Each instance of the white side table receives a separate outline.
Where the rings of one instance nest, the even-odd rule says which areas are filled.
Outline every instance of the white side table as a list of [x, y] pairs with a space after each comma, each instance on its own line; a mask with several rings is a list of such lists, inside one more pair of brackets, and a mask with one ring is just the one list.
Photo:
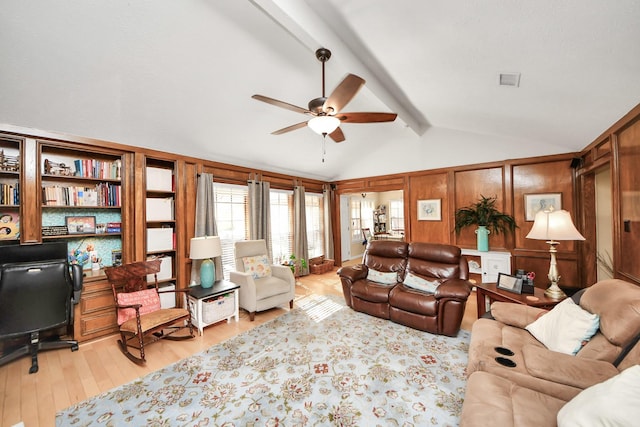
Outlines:
[[[191, 313], [193, 325], [198, 329], [200, 335], [203, 335], [203, 328], [226, 318], [229, 323], [234, 316], [237, 323], [239, 320], [239, 290], [240, 286], [225, 280], [220, 280], [215, 282], [211, 288], [203, 288], [201, 285], [189, 287], [190, 291], [188, 297], [188, 306]], [[233, 293], [233, 311], [225, 310], [219, 316], [214, 314], [207, 319], [207, 322], [204, 321], [203, 302], [209, 299], [229, 293]]]
[[462, 249], [461, 251], [462, 255], [466, 255], [480, 260], [479, 264], [473, 259], [468, 260], [469, 262], [469, 272], [472, 274], [477, 274], [481, 275], [481, 283], [495, 283], [499, 273], [511, 274], [511, 253], [504, 251], [480, 251], [469, 249]]

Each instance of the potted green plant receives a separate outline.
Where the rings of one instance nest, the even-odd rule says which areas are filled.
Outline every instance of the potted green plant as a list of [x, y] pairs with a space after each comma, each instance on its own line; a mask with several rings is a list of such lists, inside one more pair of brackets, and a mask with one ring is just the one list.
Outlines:
[[298, 277], [302, 275], [302, 270], [307, 268], [308, 265], [306, 260], [303, 258], [297, 258], [293, 253], [289, 258], [289, 266], [291, 270], [294, 275], [294, 277]]
[[477, 237], [477, 245], [479, 251], [488, 251], [488, 235], [492, 232], [496, 234], [513, 232], [517, 226], [514, 217], [499, 211], [495, 206], [498, 197], [486, 197], [481, 195], [480, 199], [475, 203], [469, 206], [458, 209], [455, 214], [455, 231], [458, 235], [463, 228], [471, 226], [479, 226], [476, 231]]

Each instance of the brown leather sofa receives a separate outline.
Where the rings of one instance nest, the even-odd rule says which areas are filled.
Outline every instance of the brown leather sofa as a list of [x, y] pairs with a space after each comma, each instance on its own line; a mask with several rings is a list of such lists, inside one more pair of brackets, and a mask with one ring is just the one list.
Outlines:
[[[494, 425], [507, 426], [555, 426], [558, 413], [565, 405], [585, 390], [599, 385], [640, 362], [640, 287], [618, 279], [602, 280], [571, 298], [583, 309], [599, 316], [599, 330], [574, 356], [549, 350], [524, 328], [538, 318], [544, 310], [523, 305], [498, 302], [492, 303], [491, 312], [494, 319], [480, 318], [473, 324], [467, 371], [468, 377], [460, 425], [465, 427]], [[513, 354], [504, 357], [514, 362], [514, 367], [503, 366], [495, 357], [501, 357], [496, 348], [508, 348]], [[604, 423], [599, 425], [621, 425]]]
[[[460, 328], [467, 300], [471, 290], [471, 285], [468, 281], [468, 263], [458, 247], [443, 244], [416, 242], [411, 243], [379, 240], [369, 242], [363, 258], [363, 263], [353, 266], [345, 266], [338, 270], [346, 303], [355, 310], [420, 330], [448, 336], [456, 336]], [[416, 289], [403, 283], [408, 273], [423, 280], [439, 284], [433, 293]], [[370, 270], [383, 273], [393, 273], [397, 275], [394, 283], [382, 284], [368, 278]]]

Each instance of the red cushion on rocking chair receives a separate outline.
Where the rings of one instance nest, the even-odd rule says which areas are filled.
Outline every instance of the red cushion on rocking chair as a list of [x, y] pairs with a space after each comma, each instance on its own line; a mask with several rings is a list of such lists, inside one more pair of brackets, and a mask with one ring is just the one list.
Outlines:
[[[117, 294], [117, 303], [120, 305], [130, 305], [141, 304], [140, 311], [140, 315], [150, 313], [160, 309], [160, 298], [155, 288], [139, 291], [127, 293], [121, 293]], [[135, 309], [131, 308], [127, 308], [123, 309], [118, 309], [118, 316], [117, 321], [118, 325], [121, 325], [128, 320], [136, 317]]]

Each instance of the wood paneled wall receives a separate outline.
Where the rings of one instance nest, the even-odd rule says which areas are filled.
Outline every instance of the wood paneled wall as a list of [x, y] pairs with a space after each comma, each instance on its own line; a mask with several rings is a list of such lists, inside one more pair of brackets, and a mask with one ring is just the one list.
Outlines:
[[[475, 203], [481, 196], [496, 197], [498, 209], [515, 217], [518, 227], [513, 234], [489, 235], [490, 250], [511, 251], [513, 271], [520, 268], [535, 272], [538, 278], [536, 285], [543, 288], [548, 286], [547, 276], [550, 258], [549, 247], [545, 242], [525, 239], [533, 223], [525, 220], [524, 194], [562, 193], [562, 208], [569, 211], [575, 220], [576, 214], [574, 187], [575, 170], [570, 166], [576, 152], [559, 155], [488, 163], [386, 176], [335, 182], [338, 194], [404, 189], [405, 215], [405, 234], [408, 241], [426, 241], [452, 244], [465, 248], [476, 249], [475, 229], [465, 229], [457, 236], [454, 231], [454, 216], [457, 209]], [[579, 276], [579, 247], [582, 243], [562, 242], [558, 248], [558, 266], [562, 276], [561, 285], [573, 287], [585, 287]], [[441, 199], [442, 221], [426, 221], [417, 219], [417, 206], [418, 200]]]
[[581, 210], [580, 221], [586, 237], [590, 244], [584, 246], [583, 259], [585, 263], [584, 275], [588, 278], [594, 278], [597, 246], [595, 228], [593, 221], [596, 200], [593, 191], [595, 173], [604, 166], [609, 167], [611, 171], [612, 191], [612, 202], [613, 264], [614, 276], [640, 285], [640, 265], [637, 261], [637, 254], [640, 248], [640, 103], [604, 132], [580, 153], [580, 167], [578, 171], [578, 184]]

